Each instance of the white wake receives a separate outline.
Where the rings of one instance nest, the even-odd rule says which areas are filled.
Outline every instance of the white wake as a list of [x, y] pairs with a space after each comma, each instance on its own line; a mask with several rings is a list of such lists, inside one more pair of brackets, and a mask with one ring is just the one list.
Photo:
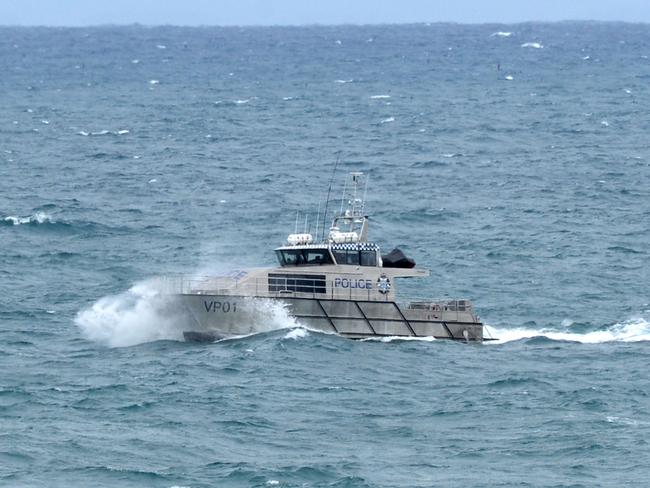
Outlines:
[[505, 328], [486, 326], [486, 337], [492, 337], [499, 340], [488, 342], [492, 345], [536, 337], [544, 337], [553, 340], [578, 342], [588, 344], [615, 342], [633, 342], [650, 341], [650, 323], [642, 318], [636, 318], [612, 325], [606, 329], [580, 333], [551, 329]]

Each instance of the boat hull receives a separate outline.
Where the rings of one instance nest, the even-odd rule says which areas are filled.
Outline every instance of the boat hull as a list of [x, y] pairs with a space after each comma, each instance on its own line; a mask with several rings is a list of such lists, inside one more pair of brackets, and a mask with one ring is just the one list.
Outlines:
[[183, 294], [178, 296], [190, 316], [192, 325], [185, 333], [186, 340], [215, 340], [226, 337], [241, 336], [293, 326], [303, 326], [320, 331], [357, 339], [377, 337], [429, 337], [465, 341], [483, 341], [483, 323], [467, 321], [461, 313], [457, 319], [427, 310], [410, 309], [392, 301], [340, 300], [316, 298], [236, 296], [232, 295]]

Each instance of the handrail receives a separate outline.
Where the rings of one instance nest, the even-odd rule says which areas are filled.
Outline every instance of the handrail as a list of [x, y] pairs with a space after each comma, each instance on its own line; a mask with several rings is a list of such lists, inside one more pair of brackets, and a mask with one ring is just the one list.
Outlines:
[[239, 275], [229, 276], [202, 276], [172, 275], [163, 278], [165, 292], [171, 294], [222, 295], [250, 296], [274, 298], [283, 297], [311, 298], [371, 301], [397, 301], [405, 304], [405, 310], [424, 310], [449, 314], [455, 312], [457, 318], [464, 311], [473, 315], [473, 308], [470, 300], [445, 298], [435, 299], [428, 297], [409, 297], [409, 299], [396, 299], [394, 289], [389, 293], [384, 294], [374, 287], [369, 288], [337, 287], [334, 279], [283, 277], [243, 277]]

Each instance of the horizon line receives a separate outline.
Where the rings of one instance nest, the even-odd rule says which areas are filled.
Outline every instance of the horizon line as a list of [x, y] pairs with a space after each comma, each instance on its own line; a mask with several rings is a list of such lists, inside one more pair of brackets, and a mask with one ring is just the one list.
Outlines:
[[571, 23], [594, 24], [611, 24], [650, 25], [650, 21], [609, 20], [587, 19], [564, 19], [560, 20], [527, 20], [508, 22], [497, 21], [469, 22], [445, 20], [433, 21], [403, 22], [376, 22], [364, 23], [356, 22], [334, 23], [288, 23], [266, 24], [262, 23], [240, 24], [233, 23], [219, 24], [190, 24], [156, 23], [151, 24], [141, 22], [89, 24], [0, 24], [0, 28], [67, 28], [72, 29], [81, 28], [137, 27], [153, 28], [168, 27], [199, 28], [260, 28], [264, 27], [275, 28], [282, 28], [293, 27], [297, 28], [310, 27], [371, 27], [394, 26], [413, 26], [450, 25], [473, 26], [486, 26], [490, 25], [511, 26], [531, 24], [562, 24]]

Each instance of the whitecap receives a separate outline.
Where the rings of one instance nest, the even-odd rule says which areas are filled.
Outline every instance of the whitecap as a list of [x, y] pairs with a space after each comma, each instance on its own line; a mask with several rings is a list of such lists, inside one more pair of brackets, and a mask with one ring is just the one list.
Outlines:
[[631, 342], [650, 341], [650, 323], [641, 318], [638, 318], [615, 324], [605, 329], [583, 333], [576, 333], [550, 329], [539, 329], [515, 328], [511, 329], [486, 326], [487, 332], [485, 337], [492, 337], [498, 339], [495, 341], [490, 341], [489, 344], [496, 343], [503, 343], [536, 337], [544, 337], [552, 340], [561, 341], [568, 341], [593, 344], [594, 343], [621, 342]]
[[388, 99], [392, 97], [389, 95], [373, 95], [368, 98], [373, 99]]
[[89, 136], [90, 134], [88, 132], [84, 131], [80, 131], [76, 133], [83, 136]]
[[337, 40], [334, 42], [338, 45], [341, 45], [342, 43], [342, 41], [341, 40]]
[[287, 97], [283, 97], [283, 100], [286, 101], [293, 100], [294, 98], [295, 97], [288, 96]]
[[159, 80], [153, 79], [151, 80], [149, 80], [149, 84], [154, 85], [159, 84], [160, 82]]
[[388, 123], [395, 121], [395, 118], [393, 117], [389, 117], [380, 121], [381, 124]]
[[155, 46], [158, 48], [159, 49], [166, 49], [166, 45], [159, 44]]
[[44, 212], [39, 211], [31, 215], [26, 217], [10, 216], [5, 217], [3, 221], [12, 223], [14, 225], [18, 225], [35, 223], [39, 224], [48, 223], [54, 223], [51, 216]]
[[506, 75], [505, 78], [505, 80], [511, 81], [514, 80], [513, 76], [511, 75]]
[[585, 60], [589, 60], [592, 58], [588, 55], [586, 56], [585, 56], [581, 59]]
[[114, 134], [118, 135], [122, 135], [127, 134], [131, 131], [124, 129], [120, 130], [119, 130]]
[[149, 180], [148, 183], [153, 184], [151, 183], [156, 183], [158, 180], [155, 178], [153, 178]]
[[45, 125], [49, 125], [50, 122], [47, 120], [43, 119], [42, 121], [41, 119], [41, 123]]
[[102, 131], [98, 131], [90, 132], [90, 135], [94, 136], [105, 135], [110, 133], [110, 131], [108, 130], [100, 130]]
[[491, 34], [491, 37], [508, 37], [512, 36], [513, 33], [511, 32], [498, 31]]
[[348, 80], [342, 79], [333, 80], [335, 81], [333, 82], [341, 84], [350, 83], [354, 81], [353, 79], [346, 79]]
[[604, 120], [602, 120], [601, 123], [602, 126], [607, 127], [610, 125], [608, 121]]
[[140, 60], [138, 59], [132, 59], [131, 62], [132, 64], [136, 64], [140, 63]]
[[309, 336], [309, 333], [307, 329], [300, 327], [299, 328], [295, 328], [290, 330], [286, 335], [285, 333], [284, 339], [293, 339], [295, 340]]
[[537, 42], [528, 42], [521, 44], [522, 49], [523, 48], [529, 48], [540, 49], [544, 47], [543, 45]]
[[235, 100], [234, 103], [238, 105], [250, 103], [250, 99], [241, 99], [239, 100]]

